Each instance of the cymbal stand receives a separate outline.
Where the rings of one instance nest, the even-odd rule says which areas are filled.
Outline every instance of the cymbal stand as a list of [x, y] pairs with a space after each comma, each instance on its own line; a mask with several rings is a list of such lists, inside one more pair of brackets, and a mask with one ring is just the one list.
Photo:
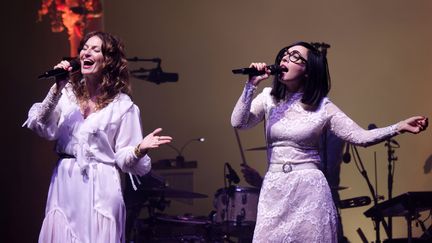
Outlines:
[[[359, 154], [356, 146], [352, 145], [351, 148], [351, 152], [354, 156], [353, 157], [356, 165], [361, 174], [364, 178], [365, 179], [373, 199], [374, 205], [374, 206], [378, 204], [378, 195], [376, 195], [375, 190], [372, 185], [367, 174], [367, 172], [364, 167], [363, 163]], [[376, 243], [380, 243], [380, 224], [381, 220], [383, 222], [383, 226], [387, 234], [389, 233], [387, 228], [388, 228], [386, 223], [383, 219], [382, 217], [372, 217], [373, 220], [375, 224], [376, 238]]]
[[242, 165], [247, 165], [247, 162], [245, 157], [243, 148], [241, 142], [239, 134], [238, 135], [238, 131], [235, 127], [234, 129], [234, 133], [235, 131], [236, 138], [239, 148], [242, 161]]
[[[388, 200], [392, 199], [393, 184], [394, 172], [394, 161], [397, 161], [398, 158], [394, 156], [394, 152], [395, 152], [394, 148], [398, 148], [401, 146], [393, 139], [389, 138], [385, 144], [383, 145], [388, 148], [387, 149], [388, 170]], [[388, 217], [388, 224], [389, 232], [388, 237], [391, 241], [392, 237], [392, 217]]]

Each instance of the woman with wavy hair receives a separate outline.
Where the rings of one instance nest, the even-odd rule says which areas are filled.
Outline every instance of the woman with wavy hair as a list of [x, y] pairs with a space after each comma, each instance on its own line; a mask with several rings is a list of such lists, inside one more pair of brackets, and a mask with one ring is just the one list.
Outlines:
[[415, 116], [386, 127], [366, 131], [360, 127], [331, 102], [327, 95], [330, 89], [330, 79], [325, 50], [306, 42], [297, 42], [282, 49], [277, 56], [275, 63], [281, 66], [284, 71], [274, 77], [273, 87], [267, 87], [254, 98], [258, 85], [264, 80], [268, 78], [271, 71], [266, 63], [253, 63], [249, 66], [264, 73], [250, 77], [232, 113], [231, 124], [237, 128], [251, 128], [264, 120], [267, 146], [268, 169], [262, 183], [258, 205], [256, 226], [254, 231], [253, 242], [320, 242], [324, 243], [337, 242], [337, 213], [326, 178], [320, 169], [319, 142], [321, 135], [327, 130], [349, 143], [366, 146], [379, 142], [404, 132], [418, 133], [426, 129], [428, 125], [427, 117]]
[[[143, 138], [142, 134], [139, 109], [132, 101], [130, 95], [131, 91], [123, 45], [116, 37], [104, 32], [92, 32], [85, 36], [78, 47], [80, 70], [69, 75], [58, 76], [42, 103], [35, 103], [31, 108], [25, 125], [43, 138], [56, 141], [55, 151], [59, 157], [51, 179], [46, 208], [46, 213], [39, 237], [39, 242], [51, 242], [116, 243], [125, 241], [125, 221], [126, 215], [120, 180], [120, 171], [128, 173], [132, 180], [132, 175], [144, 175], [151, 170], [151, 160], [147, 154], [149, 150], [170, 142], [172, 137], [159, 135], [162, 129], [158, 128]], [[72, 71], [71, 61], [62, 61], [54, 67]]]

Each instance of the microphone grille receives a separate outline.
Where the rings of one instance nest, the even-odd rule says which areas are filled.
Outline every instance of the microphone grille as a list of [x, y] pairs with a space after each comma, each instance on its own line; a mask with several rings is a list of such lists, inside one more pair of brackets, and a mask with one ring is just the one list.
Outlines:
[[270, 74], [272, 74], [272, 75], [281, 73], [285, 71], [285, 72], [289, 70], [285, 67], [280, 66], [276, 64], [268, 66], [269, 71], [270, 69]]
[[80, 63], [79, 59], [73, 59], [69, 61], [70, 64], [72, 68], [72, 71], [75, 71], [79, 69], [80, 67]]

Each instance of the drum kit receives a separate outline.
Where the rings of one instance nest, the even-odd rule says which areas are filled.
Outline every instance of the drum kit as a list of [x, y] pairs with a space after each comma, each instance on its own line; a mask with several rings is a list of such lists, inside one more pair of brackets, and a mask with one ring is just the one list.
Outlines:
[[[255, 224], [259, 190], [255, 188], [242, 187], [236, 186], [231, 188], [222, 188], [218, 190], [215, 195], [214, 202], [215, 210], [211, 212], [209, 216], [177, 215], [173, 216], [159, 213], [155, 213], [144, 219], [136, 219], [131, 238], [135, 242], [164, 242], [168, 243], [181, 242], [188, 242], [192, 243], [203, 242], [231, 242], [230, 238], [242, 239], [242, 242], [250, 242]], [[170, 189], [160, 193], [165, 195], [165, 197], [170, 198], [202, 198], [207, 197], [203, 194]], [[168, 191], [170, 193], [164, 194]]]
[[[141, 188], [137, 191], [141, 196], [139, 201], [145, 200], [146, 204], [131, 204], [131, 200], [127, 200], [128, 216], [129, 221], [133, 216], [129, 213], [138, 208], [147, 207], [149, 211], [149, 218], [137, 219], [139, 213], [135, 212], [135, 216], [133, 224], [129, 231], [128, 242], [158, 242], [171, 243], [186, 242], [191, 243], [212, 242], [216, 243], [229, 242], [251, 242], [256, 221], [258, 200], [259, 196], [259, 188], [232, 185], [218, 189], [214, 195], [213, 202], [214, 210], [207, 216], [194, 216], [189, 214], [179, 215], [168, 215], [161, 213], [156, 213], [156, 209], [163, 211], [168, 203], [165, 199], [196, 199], [207, 198], [208, 196], [200, 193], [170, 188], [165, 186], [160, 186], [148, 188]], [[339, 209], [348, 208], [366, 205], [370, 203], [370, 198], [360, 197], [340, 201]], [[340, 187], [336, 190], [342, 190], [347, 189], [347, 187]]]
[[[129, 190], [125, 189], [125, 200], [127, 208], [127, 221], [126, 226], [127, 242], [160, 242], [169, 243], [186, 242], [190, 243], [207, 242], [221, 243], [224, 242], [251, 242], [253, 231], [255, 225], [259, 192], [259, 188], [245, 187], [234, 185], [218, 189], [214, 195], [213, 203], [214, 209], [208, 216], [194, 216], [189, 214], [179, 215], [169, 215], [157, 212], [157, 210], [163, 211], [169, 203], [168, 199], [194, 199], [209, 198], [204, 194], [171, 188], [166, 186], [162, 178], [152, 172], [141, 178], [141, 185], [137, 191]], [[148, 208], [148, 217], [143, 219], [138, 218], [141, 208]]]

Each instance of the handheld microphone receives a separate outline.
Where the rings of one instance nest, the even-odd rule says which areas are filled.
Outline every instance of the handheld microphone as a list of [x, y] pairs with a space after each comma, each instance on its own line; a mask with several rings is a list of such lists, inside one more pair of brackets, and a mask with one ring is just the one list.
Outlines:
[[234, 183], [237, 184], [240, 182], [240, 177], [239, 179], [238, 175], [228, 162], [226, 162], [225, 165], [228, 169], [228, 175], [226, 177]]
[[[261, 75], [266, 73], [264, 70], [260, 71], [259, 71], [255, 68], [243, 68], [239, 69], [234, 69], [232, 70], [233, 74], [244, 74], [254, 76]], [[273, 75], [275, 75], [283, 72], [287, 72], [289, 70], [285, 67], [282, 67], [278, 65], [271, 65], [266, 67], [270, 70], [270, 74]]]
[[349, 163], [351, 160], [351, 156], [349, 152], [349, 148], [350, 144], [348, 143], [346, 143], [345, 148], [345, 152], [342, 157], [343, 162], [345, 163]]
[[[61, 75], [66, 75], [70, 72], [66, 70], [61, 68], [57, 68], [55, 69], [54, 69], [47, 71], [44, 73], [38, 76], [38, 79], [54, 77], [63, 76]], [[70, 60], [69, 62], [72, 68], [71, 72], [78, 70], [80, 67], [80, 61], [76, 59], [72, 59], [74, 60]]]

